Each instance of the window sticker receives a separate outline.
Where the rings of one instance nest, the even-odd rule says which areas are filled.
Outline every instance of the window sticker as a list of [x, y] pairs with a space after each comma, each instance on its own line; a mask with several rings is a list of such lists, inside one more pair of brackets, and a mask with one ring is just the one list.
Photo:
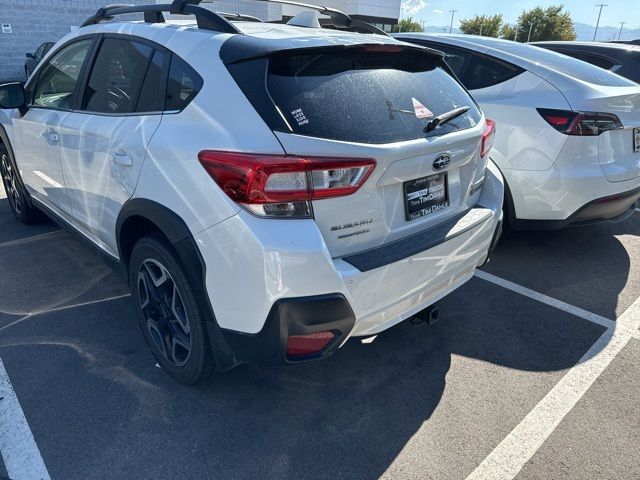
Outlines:
[[415, 115], [418, 118], [428, 118], [433, 117], [433, 113], [425, 106], [421, 103], [415, 98], [412, 98], [412, 99]]
[[298, 109], [292, 111], [291, 113], [293, 116], [299, 127], [300, 126], [310, 123], [309, 122], [309, 121], [303, 112], [302, 108], [298, 108]]

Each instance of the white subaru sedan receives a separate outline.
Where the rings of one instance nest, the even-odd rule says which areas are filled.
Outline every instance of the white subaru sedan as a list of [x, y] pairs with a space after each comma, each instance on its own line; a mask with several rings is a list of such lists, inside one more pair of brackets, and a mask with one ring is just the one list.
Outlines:
[[537, 47], [501, 39], [464, 35], [409, 33], [395, 36], [405, 41], [430, 47], [444, 52], [451, 68], [483, 108], [485, 114], [496, 121], [497, 131], [491, 157], [503, 173], [505, 180], [505, 208], [510, 226], [516, 229], [556, 229], [569, 225], [622, 220], [633, 213], [640, 195], [640, 85], [610, 72], [576, 59]]

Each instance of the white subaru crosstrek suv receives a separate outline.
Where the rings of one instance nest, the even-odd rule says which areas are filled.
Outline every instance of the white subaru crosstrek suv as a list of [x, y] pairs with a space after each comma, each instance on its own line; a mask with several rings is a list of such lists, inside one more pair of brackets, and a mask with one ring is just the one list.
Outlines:
[[[307, 27], [304, 15], [297, 25], [274, 25], [252, 21], [232, 21], [191, 3], [175, 2], [170, 12], [195, 14], [197, 25], [165, 23], [166, 5], [106, 8], [55, 45], [25, 85], [7, 83], [0, 88], [2, 177], [15, 218], [29, 223], [42, 211], [80, 235], [126, 273], [145, 338], [160, 366], [179, 382], [190, 384], [203, 380], [215, 367], [224, 371], [240, 363], [262, 364], [303, 362], [329, 356], [351, 336], [369, 336], [422, 312], [472, 277], [477, 267], [485, 262], [500, 232], [503, 192], [502, 176], [488, 158], [494, 130], [467, 92], [450, 73], [441, 54], [380, 35]], [[100, 22], [120, 14], [145, 11], [145, 22]], [[344, 27], [350, 17], [330, 10], [337, 24]]]
[[394, 35], [400, 39], [439, 50], [445, 53], [447, 62], [487, 115], [496, 121], [499, 127], [490, 156], [504, 175], [506, 196], [505, 205], [509, 224], [516, 229], [555, 229], [570, 225], [622, 220], [633, 213], [640, 197], [640, 85], [615, 74], [582, 61], [534, 46], [506, 40], [468, 35], [407, 33]]

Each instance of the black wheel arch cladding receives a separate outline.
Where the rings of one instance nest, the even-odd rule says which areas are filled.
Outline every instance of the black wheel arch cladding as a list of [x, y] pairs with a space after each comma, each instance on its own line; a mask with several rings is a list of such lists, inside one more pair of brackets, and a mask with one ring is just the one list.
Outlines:
[[134, 198], [125, 203], [119, 214], [116, 224], [116, 235], [121, 262], [128, 269], [129, 256], [133, 245], [128, 245], [126, 235], [130, 226], [128, 222], [140, 218], [152, 224], [167, 238], [177, 255], [185, 270], [188, 280], [193, 286], [199, 303], [206, 311], [208, 340], [211, 345], [216, 366], [218, 370], [227, 370], [238, 364], [232, 351], [228, 345], [218, 324], [206, 289], [206, 265], [189, 228], [180, 216], [165, 206], [152, 200], [140, 198]]

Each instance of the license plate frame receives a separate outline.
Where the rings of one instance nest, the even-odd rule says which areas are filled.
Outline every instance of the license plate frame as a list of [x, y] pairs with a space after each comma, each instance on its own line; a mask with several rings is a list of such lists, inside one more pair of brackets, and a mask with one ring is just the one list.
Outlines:
[[[449, 199], [448, 176], [446, 171], [410, 180], [403, 183], [403, 197], [405, 209], [405, 217], [406, 221], [412, 221], [432, 214], [449, 206]], [[431, 195], [435, 195], [432, 199], [427, 198]]]
[[633, 131], [633, 152], [635, 153], [639, 153], [640, 151], [640, 128], [634, 128]]

